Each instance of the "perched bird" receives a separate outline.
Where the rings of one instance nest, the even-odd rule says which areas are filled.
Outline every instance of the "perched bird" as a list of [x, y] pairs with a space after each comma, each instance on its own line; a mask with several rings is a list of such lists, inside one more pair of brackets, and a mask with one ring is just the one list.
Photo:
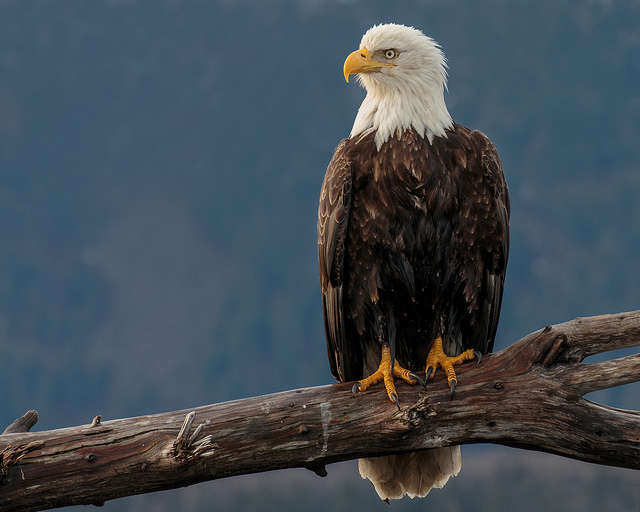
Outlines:
[[[437, 44], [417, 29], [391, 23], [372, 27], [363, 37], [359, 49], [348, 56], [344, 64], [345, 79], [354, 74], [367, 91], [349, 137], [340, 142], [328, 167], [321, 191], [318, 221], [319, 266], [327, 346], [332, 374], [339, 381], [356, 381], [354, 395], [383, 380], [389, 399], [399, 404], [394, 378], [413, 384], [422, 380], [419, 373], [426, 371], [426, 379], [432, 378], [438, 366], [444, 369], [453, 394], [457, 382], [453, 365], [492, 351], [500, 311], [509, 247], [509, 195], [498, 153], [489, 139], [482, 133], [453, 122], [444, 100], [447, 78], [445, 57]], [[382, 499], [423, 496], [433, 487], [441, 487], [460, 470], [460, 448], [456, 446], [405, 454], [359, 460], [360, 475], [371, 480]]]

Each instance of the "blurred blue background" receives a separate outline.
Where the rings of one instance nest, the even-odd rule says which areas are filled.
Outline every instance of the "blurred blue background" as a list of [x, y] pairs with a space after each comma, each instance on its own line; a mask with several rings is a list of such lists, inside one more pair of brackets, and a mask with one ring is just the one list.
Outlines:
[[[545, 325], [583, 316], [640, 309], [640, 3], [636, 1], [474, 0], [387, 2], [379, 1], [293, 0], [0, 0], [0, 365], [0, 425], [7, 425], [32, 407], [40, 412], [39, 430], [89, 423], [96, 413], [110, 419], [178, 409], [271, 392], [332, 383], [325, 348], [318, 280], [315, 225], [320, 184], [336, 144], [348, 134], [364, 91], [342, 77], [342, 63], [373, 23], [394, 22], [417, 26], [440, 43], [450, 63], [448, 105], [454, 120], [487, 133], [501, 154], [512, 197], [512, 247], [496, 350]], [[640, 479], [637, 473], [504, 448], [464, 447], [462, 474], [426, 499], [393, 503], [394, 510], [640, 510]], [[322, 480], [304, 469], [233, 478], [179, 490], [107, 502], [104, 510], [387, 510], [352, 462], [328, 466], [329, 477]], [[599, 392], [594, 399], [618, 407], [640, 409], [638, 386]]]

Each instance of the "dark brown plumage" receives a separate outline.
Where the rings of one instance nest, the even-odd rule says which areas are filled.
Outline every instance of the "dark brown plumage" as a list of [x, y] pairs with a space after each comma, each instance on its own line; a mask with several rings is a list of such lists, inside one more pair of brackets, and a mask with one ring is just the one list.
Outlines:
[[382, 340], [387, 339], [401, 365], [413, 371], [423, 370], [430, 346], [435, 336], [442, 336], [444, 349], [449, 356], [470, 348], [485, 353], [492, 351], [499, 316], [509, 247], [509, 197], [498, 153], [488, 138], [482, 133], [454, 123], [444, 137], [435, 137], [431, 143], [411, 129], [392, 137], [377, 150], [373, 132], [341, 141], [328, 167], [322, 188], [318, 222], [319, 261], [327, 346], [332, 374], [339, 381], [358, 380], [379, 367]]

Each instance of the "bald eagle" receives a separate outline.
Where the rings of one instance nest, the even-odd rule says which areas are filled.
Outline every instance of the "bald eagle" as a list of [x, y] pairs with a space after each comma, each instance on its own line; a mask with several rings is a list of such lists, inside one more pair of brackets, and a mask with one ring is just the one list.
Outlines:
[[[445, 57], [437, 44], [417, 29], [393, 24], [373, 26], [363, 37], [359, 49], [348, 56], [343, 67], [346, 81], [354, 73], [366, 92], [349, 137], [340, 142], [328, 167], [321, 191], [318, 221], [319, 265], [327, 347], [332, 374], [338, 381], [355, 381], [354, 395], [383, 380], [389, 399], [399, 404], [394, 378], [413, 384], [433, 377], [438, 366], [445, 371], [453, 394], [457, 382], [453, 365], [492, 351], [500, 312], [509, 246], [509, 195], [497, 149], [484, 134], [453, 122], [444, 101], [447, 78]], [[425, 496], [432, 487], [441, 487], [460, 470], [460, 449], [456, 446], [405, 454], [359, 460], [361, 477], [370, 479], [382, 499]]]

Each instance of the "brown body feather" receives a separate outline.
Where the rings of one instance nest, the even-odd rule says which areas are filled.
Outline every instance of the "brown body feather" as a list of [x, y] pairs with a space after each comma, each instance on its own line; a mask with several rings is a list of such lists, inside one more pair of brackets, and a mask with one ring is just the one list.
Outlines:
[[509, 197], [498, 153], [488, 137], [455, 123], [444, 137], [435, 137], [432, 143], [410, 130], [391, 138], [377, 150], [374, 140], [375, 132], [341, 141], [328, 167], [322, 188], [318, 222], [319, 261], [327, 346], [332, 373], [339, 382], [364, 378], [378, 367], [382, 339], [391, 345], [400, 364], [414, 371], [423, 370], [432, 339], [442, 335], [446, 354], [455, 355], [469, 348], [485, 353], [492, 351], [500, 310], [509, 246]]

